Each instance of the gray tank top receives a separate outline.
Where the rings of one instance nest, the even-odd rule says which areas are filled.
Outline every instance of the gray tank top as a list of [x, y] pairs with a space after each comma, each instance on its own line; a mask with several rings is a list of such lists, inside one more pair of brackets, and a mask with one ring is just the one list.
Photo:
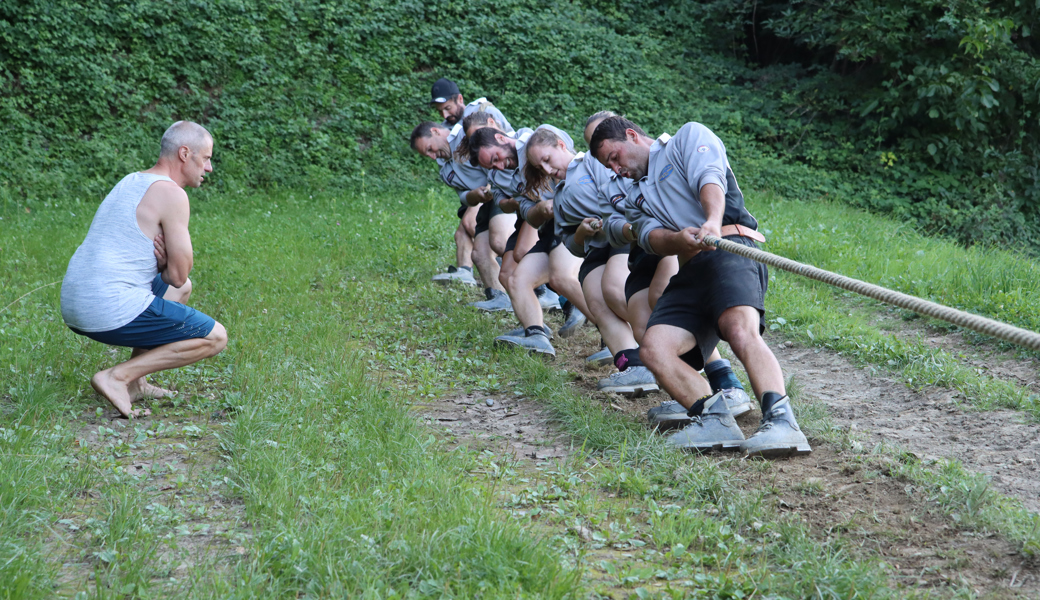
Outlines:
[[103, 332], [117, 329], [131, 322], [147, 308], [155, 298], [150, 285], [158, 272], [152, 241], [140, 230], [136, 215], [137, 207], [150, 186], [157, 181], [173, 181], [165, 176], [137, 172], [126, 176], [116, 185], [99, 206], [85, 239], [71, 258], [61, 289], [61, 310], [64, 321], [69, 326], [84, 332]]

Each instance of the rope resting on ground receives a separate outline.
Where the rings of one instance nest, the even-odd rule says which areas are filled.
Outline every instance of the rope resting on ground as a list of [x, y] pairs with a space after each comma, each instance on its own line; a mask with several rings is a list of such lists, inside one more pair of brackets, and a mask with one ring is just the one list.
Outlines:
[[990, 336], [1034, 350], [1040, 350], [1040, 334], [977, 315], [955, 309], [906, 294], [821, 269], [727, 240], [708, 235], [703, 241], [722, 250], [774, 267], [810, 278], [930, 317], [938, 319]]

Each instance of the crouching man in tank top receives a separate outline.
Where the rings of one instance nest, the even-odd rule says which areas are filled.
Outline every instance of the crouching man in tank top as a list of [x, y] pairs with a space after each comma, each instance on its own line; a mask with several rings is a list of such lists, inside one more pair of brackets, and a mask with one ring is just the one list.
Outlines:
[[126, 176], [112, 190], [98, 208], [85, 239], [71, 259], [61, 289], [62, 319], [76, 333], [109, 345], [133, 348], [130, 360], [96, 373], [91, 379], [92, 387], [126, 417], [142, 415], [131, 404], [145, 397], [162, 397], [171, 393], [146, 382], [145, 376], [159, 371], [185, 366], [220, 353], [227, 344], [226, 329], [212, 318], [185, 305], [191, 292], [192, 247], [188, 228], [190, 209], [185, 187], [199, 187], [207, 173], [211, 172], [212, 137], [201, 125], [183, 120], [172, 125], [162, 136], [159, 160], [152, 168]]

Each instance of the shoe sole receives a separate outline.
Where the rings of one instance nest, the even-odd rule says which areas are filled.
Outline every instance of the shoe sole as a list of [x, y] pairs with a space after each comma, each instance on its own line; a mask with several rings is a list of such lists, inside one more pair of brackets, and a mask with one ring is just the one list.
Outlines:
[[677, 445], [675, 447], [686, 451], [702, 453], [715, 452], [729, 452], [738, 451], [743, 440], [730, 440], [728, 441], [714, 442], [710, 444], [698, 444], [681, 446]]
[[488, 309], [490, 308], [480, 307], [472, 304], [469, 306], [472, 306], [478, 310], [484, 312], [490, 312], [488, 313], [497, 312], [513, 312], [512, 307], [507, 307]]
[[628, 398], [637, 398], [655, 392], [659, 391], [659, 386], [655, 384], [648, 384], [646, 385], [624, 386], [619, 386], [600, 388], [596, 391], [611, 393], [616, 393]]
[[454, 282], [469, 285], [476, 286], [480, 284], [474, 280], [464, 280], [456, 278], [446, 278], [444, 279], [432, 279], [432, 281], [438, 283], [442, 285], [449, 285]]
[[753, 451], [749, 451], [746, 449], [742, 449], [746, 456], [751, 457], [759, 457], [768, 459], [785, 458], [810, 454], [812, 450], [809, 443], [792, 445], [787, 444], [758, 448]]
[[750, 401], [733, 407], [728, 407], [728, 408], [732, 417], [738, 417], [748, 413], [754, 410]]
[[656, 418], [650, 421], [651, 427], [659, 431], [665, 431], [682, 427], [690, 423], [691, 419], [687, 416], [679, 415], [673, 418]]
[[494, 344], [503, 347], [519, 348], [527, 350], [532, 353], [536, 353], [546, 355], [555, 358], [556, 356], [555, 351], [549, 351], [526, 347], [509, 341], [495, 338]]

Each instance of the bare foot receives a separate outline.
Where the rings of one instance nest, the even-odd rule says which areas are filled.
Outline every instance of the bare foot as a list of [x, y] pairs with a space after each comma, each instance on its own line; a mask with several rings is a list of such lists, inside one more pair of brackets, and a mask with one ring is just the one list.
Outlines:
[[90, 382], [94, 390], [106, 399], [125, 417], [129, 417], [132, 411], [131, 402], [131, 397], [127, 385], [123, 384], [112, 377], [111, 368], [97, 373], [91, 378]]
[[142, 377], [134, 381], [129, 385], [128, 390], [131, 402], [136, 402], [142, 399], [147, 398], [157, 399], [172, 396], [174, 392], [151, 384]]

